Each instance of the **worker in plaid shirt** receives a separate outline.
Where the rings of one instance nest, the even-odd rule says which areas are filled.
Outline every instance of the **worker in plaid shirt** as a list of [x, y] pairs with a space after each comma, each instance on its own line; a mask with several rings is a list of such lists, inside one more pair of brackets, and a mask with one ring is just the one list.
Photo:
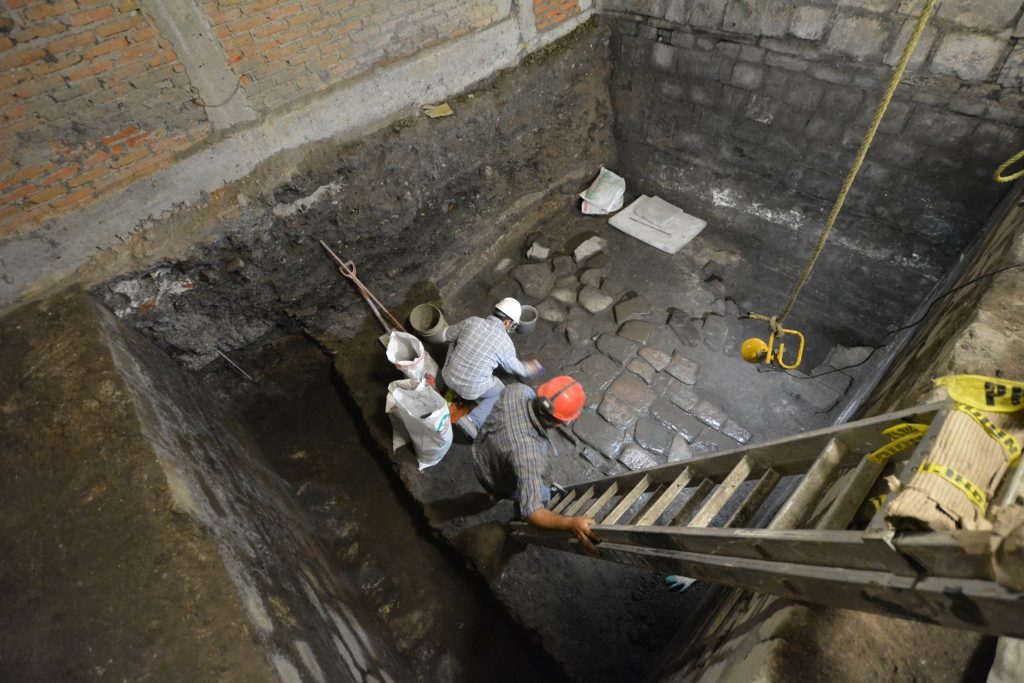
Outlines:
[[581, 516], [565, 516], [548, 509], [551, 488], [544, 482], [551, 445], [547, 431], [578, 418], [586, 400], [584, 388], [569, 376], [559, 376], [541, 385], [535, 393], [530, 387], [517, 383], [509, 385], [502, 394], [493, 411], [481, 427], [479, 435], [473, 446], [474, 471], [481, 485], [495, 497], [512, 499], [516, 505], [519, 516], [533, 526], [570, 531], [589, 553], [596, 553], [594, 543], [598, 540], [592, 531], [594, 519]]
[[441, 375], [446, 385], [464, 399], [477, 402], [476, 406], [456, 423], [471, 439], [475, 439], [480, 427], [486, 419], [505, 386], [493, 373], [499, 367], [513, 375], [523, 378], [535, 377], [544, 370], [536, 360], [521, 362], [509, 334], [518, 324], [521, 314], [521, 305], [516, 299], [506, 298], [496, 304], [493, 314], [487, 318], [471, 317], [447, 328], [444, 334], [444, 341], [453, 343], [449, 350]]

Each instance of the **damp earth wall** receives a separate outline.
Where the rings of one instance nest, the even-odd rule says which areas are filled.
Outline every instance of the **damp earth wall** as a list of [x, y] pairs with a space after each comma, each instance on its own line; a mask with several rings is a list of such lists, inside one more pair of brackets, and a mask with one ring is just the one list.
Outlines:
[[[682, 2], [671, 0], [606, 0], [597, 7], [612, 32], [613, 96], [620, 171], [649, 194], [656, 192], [741, 238], [748, 245], [742, 267], [751, 279], [751, 302], [767, 314], [776, 313], [810, 252], [924, 3], [907, 0], [844, 1], [840, 0]], [[863, 343], [877, 344], [887, 322], [903, 321], [982, 225], [1009, 186], [992, 182], [994, 169], [1024, 145], [1020, 0], [964, 0], [940, 3], [918, 46], [792, 322], [825, 321]]]

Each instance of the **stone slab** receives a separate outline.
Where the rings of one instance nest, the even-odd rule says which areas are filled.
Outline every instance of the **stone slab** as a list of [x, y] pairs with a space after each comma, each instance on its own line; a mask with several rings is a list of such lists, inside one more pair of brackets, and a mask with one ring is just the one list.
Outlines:
[[583, 287], [580, 291], [578, 297], [580, 305], [590, 313], [595, 314], [607, 309], [614, 303], [614, 299], [606, 293], [594, 287], [588, 285]]
[[600, 287], [605, 273], [600, 269], [591, 268], [584, 271], [580, 276], [579, 280], [581, 284], [597, 288]]
[[656, 398], [655, 392], [637, 377], [629, 373], [622, 373], [611, 385], [607, 390], [608, 394], [631, 406], [638, 411], [644, 411]]
[[624, 365], [635, 356], [639, 348], [637, 343], [614, 334], [606, 333], [600, 336], [597, 340], [597, 348], [613, 360]]
[[615, 306], [615, 320], [620, 324], [630, 320], [640, 319], [651, 315], [651, 307], [646, 298], [640, 295], [636, 295], [621, 302]]
[[657, 399], [650, 407], [650, 415], [670, 429], [681, 436], [688, 442], [692, 442], [701, 432], [705, 427], [703, 423], [676, 406], [663, 399]]
[[623, 402], [614, 395], [610, 393], [606, 393], [602, 399], [597, 411], [599, 415], [611, 424], [617, 427], [626, 427], [634, 423], [637, 419], [639, 415], [639, 409], [632, 405]]
[[676, 435], [673, 440], [669, 450], [666, 454], [667, 462], [678, 462], [687, 460], [693, 457], [693, 453], [687, 441], [680, 435]]
[[573, 432], [585, 443], [598, 451], [603, 455], [610, 458], [616, 458], [623, 444], [623, 436], [621, 430], [606, 421], [593, 412], [584, 411], [573, 425]]
[[730, 418], [724, 410], [706, 400], [700, 400], [694, 408], [689, 412], [707, 425], [717, 430], [723, 427]]
[[556, 300], [550, 298], [546, 299], [536, 306], [537, 312], [540, 319], [556, 323], [564, 322], [567, 317], [566, 307]]
[[570, 275], [575, 271], [575, 265], [572, 258], [569, 256], [557, 256], [552, 261], [553, 272], [556, 278], [559, 278]]
[[573, 250], [573, 258], [578, 263], [582, 263], [602, 252], [607, 251], [607, 240], [598, 236], [591, 236]]
[[651, 384], [654, 380], [656, 376], [656, 370], [647, 362], [641, 358], [635, 358], [627, 365], [627, 369], [634, 373], [639, 377], [647, 384]]
[[522, 288], [524, 293], [529, 297], [536, 300], [541, 300], [545, 298], [554, 286], [555, 277], [548, 264], [543, 263], [527, 264], [517, 266], [510, 271], [510, 275]]
[[666, 427], [648, 417], [641, 417], [636, 423], [634, 430], [634, 438], [638, 445], [653, 453], [662, 454], [671, 446], [672, 435]]
[[696, 362], [678, 353], [675, 353], [665, 371], [681, 382], [688, 385], [695, 385], [698, 366]]
[[550, 297], [563, 304], [568, 306], [573, 305], [577, 302], [577, 293], [575, 288], [558, 287], [550, 292]]
[[647, 321], [636, 320], [632, 320], [622, 325], [617, 334], [622, 337], [638, 342], [640, 344], [646, 343], [654, 328], [653, 324]]
[[721, 430], [723, 434], [741, 444], [747, 444], [752, 437], [752, 434], [741, 426], [735, 421], [731, 419], [725, 423]]
[[618, 459], [621, 463], [631, 470], [635, 471], [658, 466], [660, 463], [653, 455], [636, 445], [630, 445], [623, 450]]
[[643, 359], [658, 372], [662, 371], [667, 367], [671, 360], [671, 354], [667, 353], [659, 348], [650, 346], [640, 349], [639, 356]]

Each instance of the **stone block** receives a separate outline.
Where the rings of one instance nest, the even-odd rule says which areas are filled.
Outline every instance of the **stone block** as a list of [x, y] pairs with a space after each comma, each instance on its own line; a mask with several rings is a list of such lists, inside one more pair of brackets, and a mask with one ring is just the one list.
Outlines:
[[931, 70], [936, 73], [954, 75], [966, 81], [985, 81], [998, 65], [1006, 44], [1006, 39], [971, 33], [949, 33], [942, 38], [932, 58]]
[[696, 346], [701, 342], [700, 329], [687, 312], [680, 309], [672, 308], [669, 311], [668, 325], [682, 343], [688, 346]]
[[689, 445], [691, 452], [694, 456], [698, 456], [716, 452], [719, 450], [717, 444], [713, 442], [702, 438], [698, 438]]
[[565, 306], [549, 297], [536, 306], [537, 312], [540, 319], [556, 323], [564, 322], [567, 318], [567, 312]]
[[749, 90], [757, 90], [761, 85], [764, 79], [764, 68], [759, 65], [742, 62], [738, 62], [734, 68], [732, 73], [732, 77], [730, 81], [731, 85]]
[[630, 445], [624, 449], [618, 459], [621, 463], [631, 470], [635, 471], [658, 466], [660, 463], [655, 457], [643, 449], [635, 445]]
[[657, 372], [664, 370], [668, 365], [671, 360], [672, 354], [668, 353], [661, 349], [653, 346], [643, 347], [639, 352], [639, 356], [643, 359]]
[[604, 274], [603, 270], [590, 268], [586, 270], [580, 275], [579, 282], [584, 285], [590, 286], [596, 288], [600, 288]]
[[575, 265], [571, 257], [562, 255], [554, 258], [552, 261], [553, 272], [556, 278], [561, 278], [573, 274], [575, 270]]
[[745, 444], [749, 442], [752, 437], [751, 433], [742, 427], [736, 422], [730, 418], [722, 428], [722, 433], [740, 444]]
[[739, 60], [754, 63], [759, 63], [763, 61], [766, 50], [763, 48], [752, 45], [743, 45], [740, 50], [738, 57]]
[[555, 278], [548, 264], [544, 263], [521, 265], [513, 268], [510, 273], [513, 279], [521, 286], [524, 293], [529, 297], [539, 301], [544, 299], [553, 287]]
[[638, 319], [646, 317], [651, 314], [651, 308], [649, 303], [646, 298], [640, 295], [636, 295], [621, 302], [614, 307], [615, 319], [620, 324], [630, 320]]
[[664, 71], [673, 72], [675, 68], [675, 60], [679, 49], [671, 45], [660, 43], [655, 43], [652, 45], [651, 62], [655, 68]]
[[710, 313], [703, 317], [704, 324], [701, 329], [701, 337], [705, 345], [714, 350], [721, 350], [725, 345], [729, 337], [729, 325], [722, 316]]
[[698, 437], [692, 445], [692, 449], [696, 450], [698, 442], [702, 442], [708, 444], [714, 444], [714, 451], [722, 451], [734, 449], [739, 446], [737, 442], [716, 430], [710, 429], [705, 429]]
[[654, 384], [660, 396], [686, 411], [692, 411], [700, 399], [692, 387], [684, 384], [666, 374], [658, 377]]
[[785, 378], [782, 385], [785, 393], [792, 397], [809, 405], [819, 412], [826, 412], [836, 406], [841, 396], [823, 382], [809, 378], [798, 371], [791, 371]]
[[793, 9], [790, 26], [790, 32], [793, 36], [806, 40], [817, 41], [823, 37], [833, 11], [827, 8], [810, 6], [802, 6]]
[[585, 446], [581, 451], [580, 454], [583, 459], [591, 465], [595, 467], [600, 467], [606, 464], [606, 459], [598, 452]]
[[678, 353], [674, 353], [666, 370], [669, 374], [684, 384], [693, 385], [696, 383], [696, 376], [698, 368], [698, 364], [689, 358]]
[[[577, 263], [581, 263], [607, 250], [607, 240], [598, 236], [592, 236], [587, 239], [578, 246], [576, 248], [573, 253], [573, 258]], [[594, 268], [593, 264], [589, 264]]]
[[610, 424], [596, 414], [585, 410], [574, 423], [573, 428], [574, 433], [586, 444], [597, 450], [603, 455], [610, 458], [614, 458], [618, 455], [623, 443], [622, 431]]
[[949, 20], [970, 29], [977, 29], [985, 31], [998, 31], [1012, 27], [1021, 7], [1020, 0], [957, 0], [953, 2], [945, 2], [940, 4], [938, 11], [938, 17]]
[[[690, 3], [680, 2], [672, 2], [666, 12], [666, 19], [680, 23], [688, 23], [695, 28], [715, 30], [721, 27], [723, 17], [726, 5], [722, 0], [694, 0]], [[690, 11], [688, 18], [685, 13], [688, 4]]]
[[880, 58], [883, 47], [889, 39], [891, 29], [881, 17], [866, 16], [844, 13], [840, 13], [836, 19], [830, 32], [826, 44], [830, 49], [858, 59]]
[[569, 307], [577, 302], [577, 294], [574, 288], [559, 287], [550, 292], [550, 297], [555, 300]]
[[693, 454], [688, 442], [682, 436], [676, 435], [673, 440], [669, 450], [666, 454], [666, 458], [669, 463], [684, 461], [692, 458]]
[[727, 5], [722, 24], [723, 30], [731, 32], [756, 35], [760, 33], [760, 25], [761, 15], [764, 8], [765, 0], [731, 0]]
[[700, 400], [690, 412], [702, 422], [707, 425], [717, 430], [723, 427], [730, 418], [722, 409], [706, 400]]
[[589, 356], [574, 367], [569, 369], [567, 373], [580, 383], [583, 387], [588, 399], [588, 405], [597, 405], [600, 401], [602, 391], [611, 383], [621, 370], [620, 366], [603, 354], [596, 353]]
[[780, 37], [785, 35], [790, 24], [793, 11], [793, 0], [768, 0], [761, 14], [759, 30], [760, 34], [766, 36]]
[[[916, 18], [905, 20], [897, 36], [884, 61], [890, 66], [895, 66], [900, 60], [917, 22]], [[916, 70], [924, 64], [938, 34], [937, 29], [932, 25], [928, 25], [922, 35], [908, 65], [908, 71]]]
[[898, 0], [839, 0], [839, 8], [848, 8], [873, 12], [888, 12], [897, 9]]
[[651, 419], [646, 417], [642, 417], [637, 422], [634, 429], [634, 440], [643, 448], [653, 453], [662, 454], [669, 448], [672, 440], [672, 435], [667, 428]]
[[[779, 108], [778, 103], [772, 98], [768, 96], [757, 94], [751, 96], [744, 113], [745, 117], [760, 124], [770, 125], [774, 120]], [[760, 134], [759, 139], [765, 135], [764, 129], [757, 129]]]
[[635, 374], [643, 380], [646, 384], [650, 384], [654, 381], [656, 374], [656, 370], [646, 361], [640, 358], [636, 358], [627, 365], [627, 369]]
[[646, 343], [654, 327], [651, 322], [638, 320], [632, 320], [622, 325], [617, 334], [622, 337], [638, 342], [640, 344]]
[[599, 313], [609, 308], [613, 304], [614, 299], [606, 293], [591, 286], [584, 286], [580, 291], [578, 297], [580, 305], [588, 312], [594, 314]]
[[639, 412], [645, 410], [656, 398], [655, 392], [640, 379], [629, 373], [624, 373], [615, 380], [607, 390], [606, 396], [611, 395]]
[[907, 132], [911, 137], [926, 141], [942, 140], [944, 144], [948, 144], [958, 147], [965, 143], [970, 135], [976, 130], [978, 123], [976, 118], [951, 112], [918, 107], [911, 116]]
[[689, 100], [696, 104], [711, 107], [717, 105], [721, 99], [722, 87], [717, 81], [701, 79], [693, 79], [688, 83], [687, 88], [688, 96]]
[[600, 336], [597, 341], [597, 348], [613, 360], [622, 365], [624, 365], [634, 357], [638, 351], [639, 345], [635, 342], [625, 339], [614, 334], [605, 333]]
[[538, 240], [531, 243], [526, 253], [526, 257], [532, 261], [542, 262], [547, 260], [550, 254], [551, 249], [549, 245], [542, 240]]
[[636, 408], [625, 403], [607, 392], [601, 401], [597, 411], [599, 415], [611, 424], [615, 426], [624, 428], [630, 425], [638, 419], [639, 412]]
[[705, 425], [698, 420], [664, 399], [657, 399], [650, 407], [650, 415], [674, 432], [680, 435], [689, 442], [696, 438], [703, 429]]

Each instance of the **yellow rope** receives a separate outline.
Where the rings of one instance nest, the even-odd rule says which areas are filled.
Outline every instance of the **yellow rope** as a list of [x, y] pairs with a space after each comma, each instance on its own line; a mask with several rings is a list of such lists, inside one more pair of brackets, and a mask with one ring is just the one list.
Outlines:
[[900, 82], [914, 50], [920, 39], [937, 0], [927, 0], [912, 34], [894, 71], [885, 94], [876, 111], [874, 118], [855, 158], [816, 245], [799, 279], [793, 288], [786, 304], [778, 318], [778, 322], [782, 323], [793, 307], [803, 287], [807, 281], [842, 208], [876, 134], [882, 119]]
[[1024, 176], [1024, 169], [1008, 176], [1003, 175], [1006, 170], [1014, 164], [1024, 158], [1024, 150], [1022, 150], [1008, 160], [999, 167], [994, 174], [993, 178], [996, 182], [1005, 183], [1014, 181]]

